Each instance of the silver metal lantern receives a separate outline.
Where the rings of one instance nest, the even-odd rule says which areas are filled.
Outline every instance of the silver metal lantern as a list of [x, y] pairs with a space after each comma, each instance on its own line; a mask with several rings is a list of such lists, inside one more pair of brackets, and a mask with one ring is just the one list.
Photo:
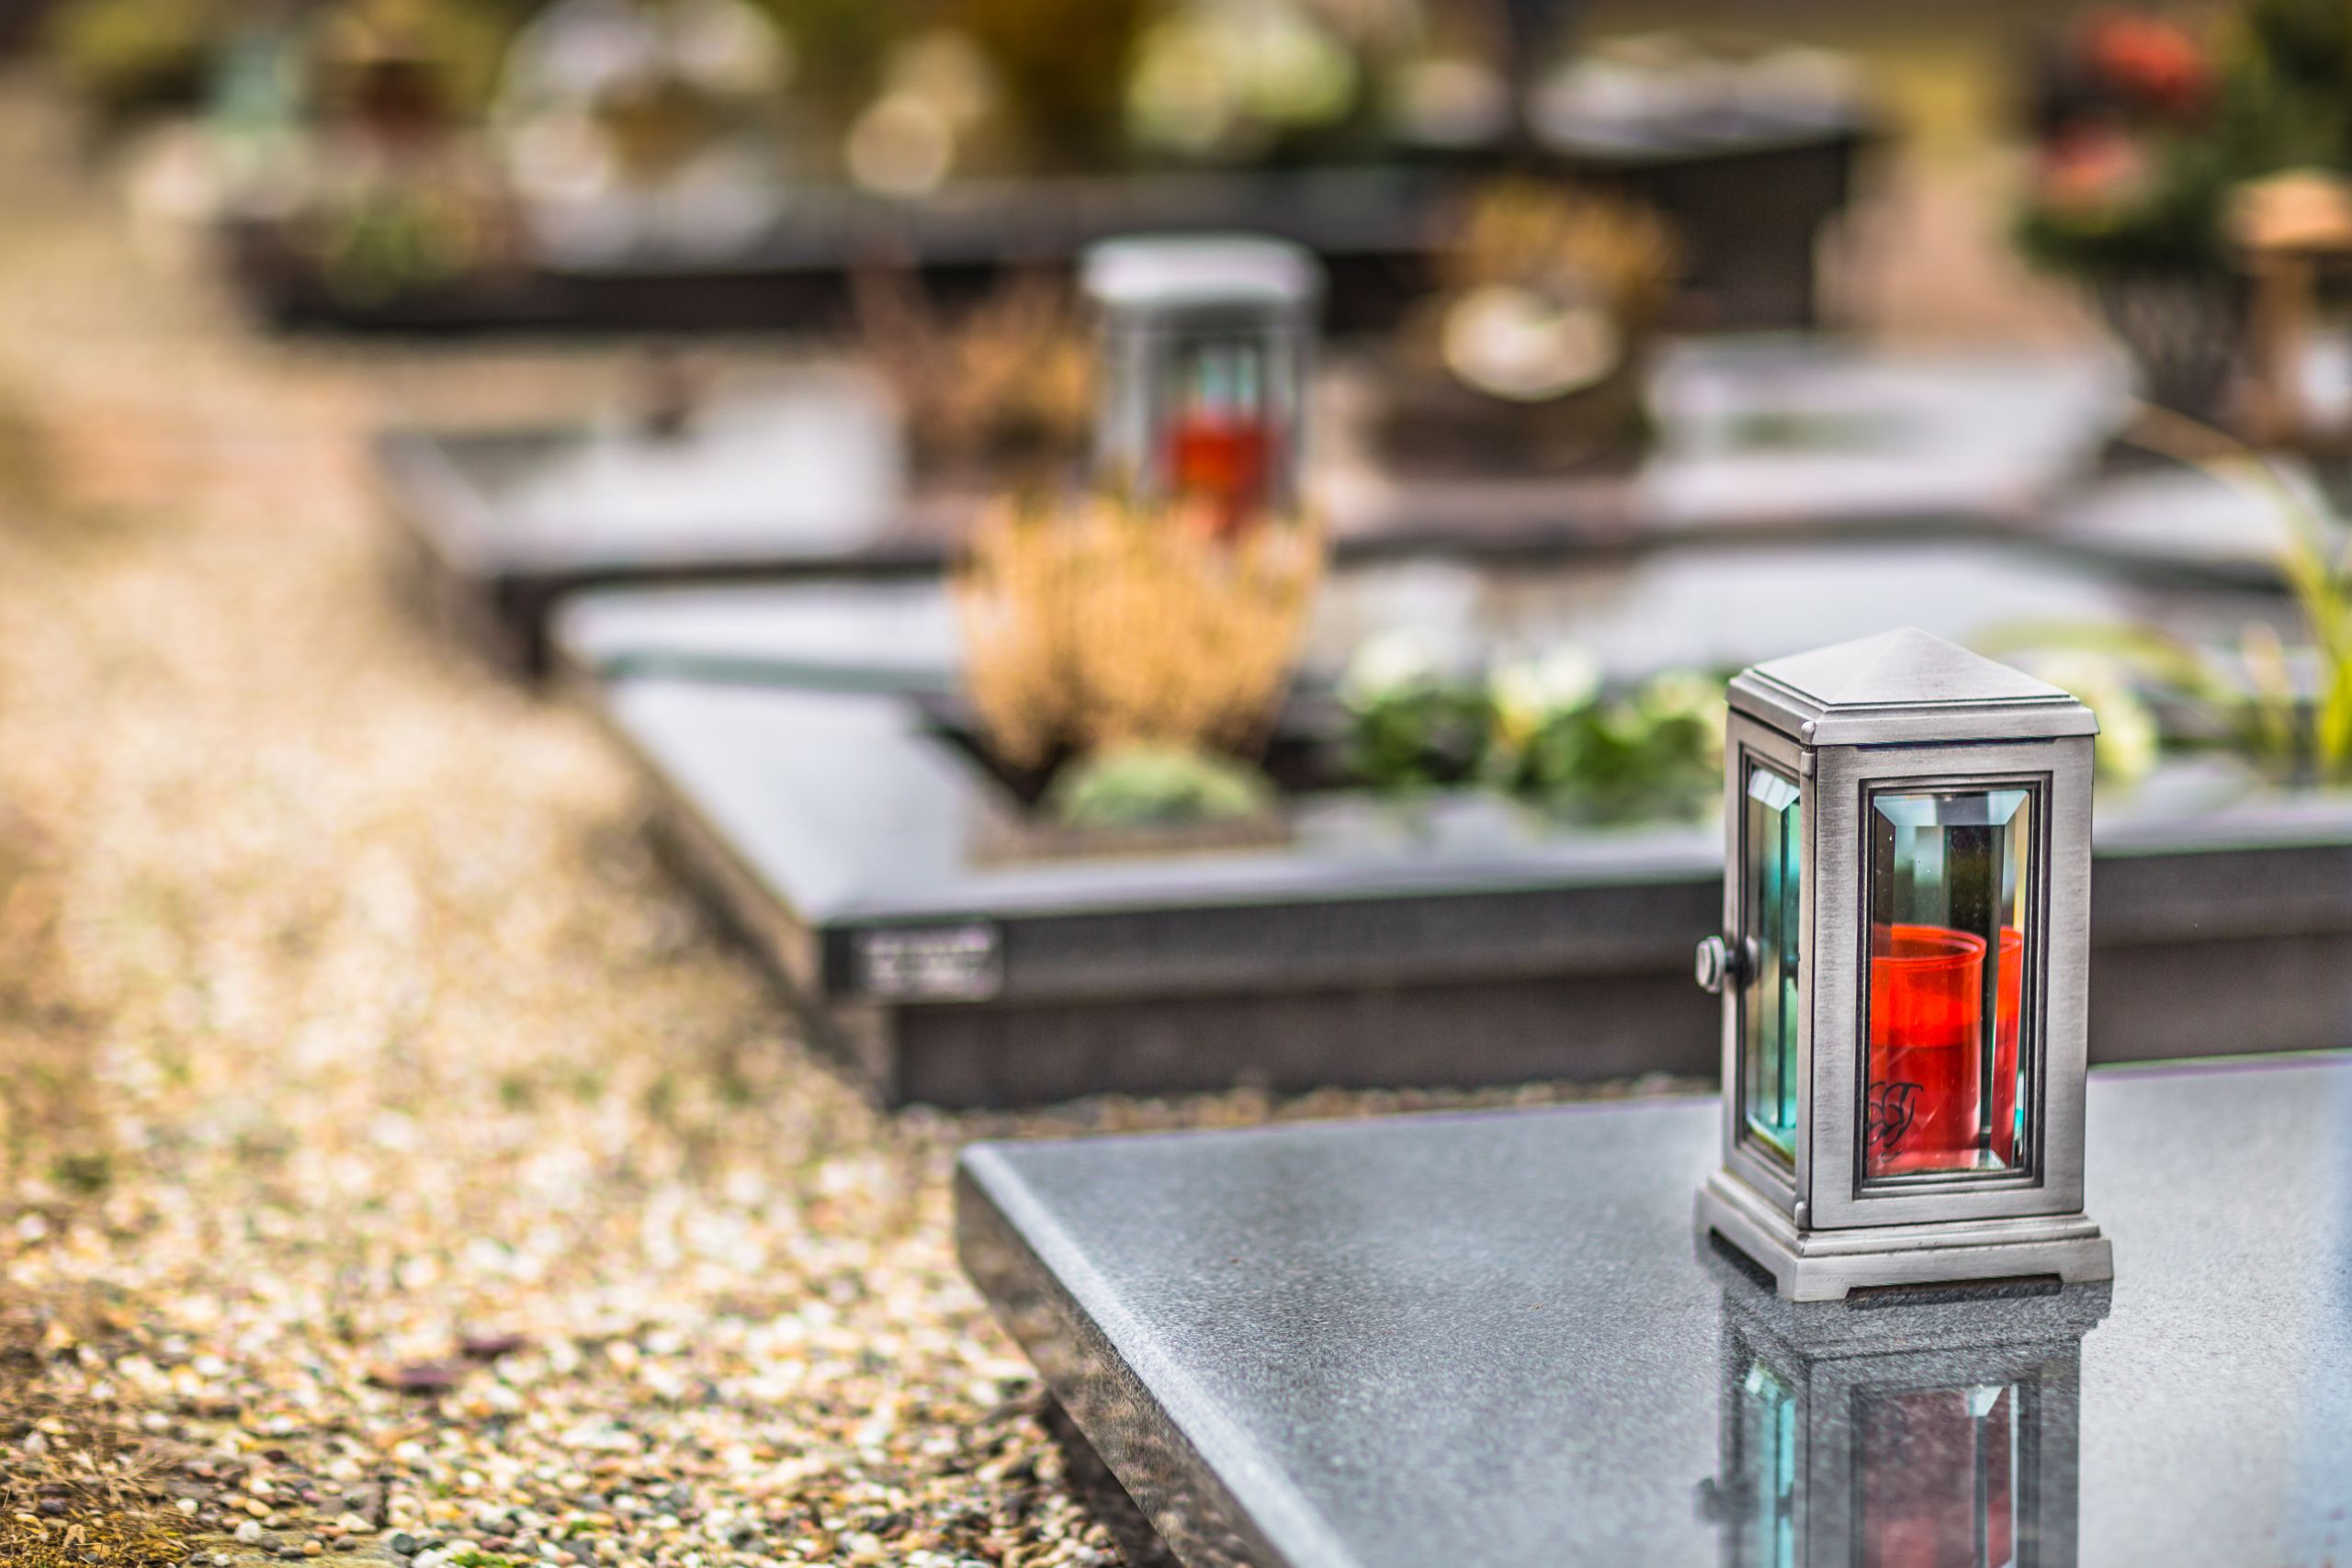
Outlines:
[[1985, 1280], [2110, 1278], [2111, 1247], [2084, 1213], [2083, 1145], [2094, 715], [2065, 693], [1920, 631], [1909, 628], [1751, 667], [1731, 682], [1726, 754], [1727, 865], [1723, 933], [1700, 944], [1697, 979], [1724, 997], [1723, 1161], [1699, 1195], [1699, 1224], [1755, 1261], [1794, 1300], [1832, 1300], [1859, 1288]]
[[1100, 349], [1095, 457], [1098, 479], [1114, 492], [1146, 502], [1173, 498], [1198, 498], [1231, 522], [1263, 510], [1287, 511], [1298, 501], [1314, 321], [1323, 288], [1320, 265], [1310, 252], [1288, 242], [1259, 237], [1204, 235], [1119, 239], [1094, 245], [1083, 258], [1082, 288], [1097, 321]]
[[1768, 1289], [1717, 1270], [1724, 1281], [1717, 1474], [1699, 1486], [1702, 1511], [1722, 1533], [1724, 1568], [1876, 1568], [1903, 1563], [2010, 1565], [2069, 1568], [2078, 1560], [2081, 1344], [2109, 1310], [2109, 1289], [2101, 1284], [2017, 1300], [1946, 1302], [1864, 1314], [1814, 1312], [1779, 1301]]

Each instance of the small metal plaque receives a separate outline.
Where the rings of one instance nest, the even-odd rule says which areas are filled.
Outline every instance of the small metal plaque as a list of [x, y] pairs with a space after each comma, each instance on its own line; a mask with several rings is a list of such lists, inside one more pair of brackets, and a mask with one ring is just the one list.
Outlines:
[[944, 927], [871, 930], [858, 934], [858, 950], [864, 991], [876, 998], [908, 1000], [981, 1000], [996, 996], [1002, 982], [1002, 959], [999, 931], [989, 924]]

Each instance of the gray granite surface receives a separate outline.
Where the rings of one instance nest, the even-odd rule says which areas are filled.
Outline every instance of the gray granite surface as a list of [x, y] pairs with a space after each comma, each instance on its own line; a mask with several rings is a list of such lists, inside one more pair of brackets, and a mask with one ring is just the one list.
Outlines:
[[[1855, 1387], [2032, 1382], [2030, 1436], [2020, 1458], [2018, 1561], [2088, 1567], [2321, 1568], [2352, 1558], [2352, 1058], [2095, 1074], [2088, 1103], [2088, 1207], [2115, 1240], [2111, 1295], [1789, 1309], [1693, 1245], [1691, 1194], [1714, 1156], [1719, 1113], [1713, 1100], [972, 1148], [961, 1168], [958, 1223], [966, 1264], [1129, 1492], [1192, 1562], [1345, 1568], [1838, 1562], [1865, 1568], [1979, 1562], [1962, 1539], [1822, 1540], [1856, 1510], [1857, 1472], [1801, 1468], [1791, 1555], [1755, 1557], [1726, 1498], [1749, 1483], [1725, 1422], [1743, 1396], [1741, 1346], [1771, 1344], [1811, 1403], [1801, 1422], [1815, 1450], [1854, 1442]], [[1897, 1467], [1947, 1462], [1924, 1446], [1893, 1454]]]

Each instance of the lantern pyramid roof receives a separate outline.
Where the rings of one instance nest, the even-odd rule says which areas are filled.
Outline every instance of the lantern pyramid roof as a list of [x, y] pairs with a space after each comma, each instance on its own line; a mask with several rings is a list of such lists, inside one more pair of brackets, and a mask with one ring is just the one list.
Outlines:
[[1732, 706], [1814, 744], [1915, 743], [1940, 739], [2043, 739], [2094, 734], [2098, 725], [2089, 709], [2061, 689], [1916, 627], [1902, 628], [1758, 664], [1734, 679]]

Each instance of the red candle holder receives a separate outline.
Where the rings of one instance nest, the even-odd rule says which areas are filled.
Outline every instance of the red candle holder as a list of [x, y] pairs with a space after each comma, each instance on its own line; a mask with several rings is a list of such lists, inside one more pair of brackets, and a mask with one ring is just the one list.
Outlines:
[[1216, 411], [1192, 411], [1176, 418], [1168, 441], [1167, 468], [1172, 490], [1179, 495], [1206, 499], [1213, 506], [1213, 525], [1220, 539], [1238, 536], [1266, 502], [1278, 448], [1274, 435], [1263, 420], [1248, 414]]
[[1870, 963], [1870, 1072], [1864, 1143], [1869, 1177], [1967, 1168], [1975, 1165], [1983, 1096], [1983, 964], [1987, 944], [1983, 938], [1937, 926], [1898, 923], [1878, 929]]

